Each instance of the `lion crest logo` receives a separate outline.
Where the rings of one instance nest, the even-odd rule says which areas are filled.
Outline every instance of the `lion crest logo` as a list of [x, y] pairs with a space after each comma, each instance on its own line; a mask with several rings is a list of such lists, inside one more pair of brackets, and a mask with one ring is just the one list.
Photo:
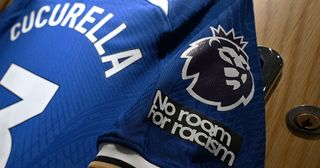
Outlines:
[[183, 80], [192, 80], [191, 84], [186, 89], [190, 95], [199, 101], [209, 105], [217, 106], [218, 111], [228, 111], [233, 109], [242, 104], [245, 106], [251, 101], [254, 93], [254, 82], [252, 74], [250, 70], [249, 62], [249, 58], [244, 49], [248, 43], [243, 40], [243, 36], [236, 37], [233, 29], [227, 32], [220, 26], [216, 29], [212, 27], [211, 28], [213, 35], [212, 37], [206, 37], [192, 43], [188, 49], [184, 51], [181, 57], [186, 59], [182, 72], [182, 76]]

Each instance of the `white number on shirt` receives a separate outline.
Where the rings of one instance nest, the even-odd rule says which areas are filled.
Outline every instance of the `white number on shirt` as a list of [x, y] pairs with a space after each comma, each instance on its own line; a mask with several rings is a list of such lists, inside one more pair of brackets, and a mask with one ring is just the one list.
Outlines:
[[9, 129], [43, 112], [46, 107], [57, 91], [59, 86], [26, 70], [17, 65], [12, 64], [7, 71], [4, 76], [0, 81], [0, 87], [4, 87], [22, 99], [22, 100], [14, 104], [4, 108], [0, 110], [0, 168], [4, 168], [9, 157], [11, 149], [12, 142], [11, 135]]

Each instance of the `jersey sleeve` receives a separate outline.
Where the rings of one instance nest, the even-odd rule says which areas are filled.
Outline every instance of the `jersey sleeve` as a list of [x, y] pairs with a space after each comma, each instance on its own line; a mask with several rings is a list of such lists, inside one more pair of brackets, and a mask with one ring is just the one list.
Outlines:
[[[171, 33], [171, 37], [180, 37], [178, 41], [165, 43], [160, 45], [168, 45], [175, 43], [174, 47], [162, 61], [163, 65], [156, 76], [156, 80], [147, 87], [138, 101], [115, 122], [98, 140], [99, 152], [95, 161], [91, 163], [91, 168], [96, 168], [97, 164], [102, 163], [110, 164], [120, 167], [126, 166], [141, 167], [189, 168], [212, 167], [218, 168], [223, 167], [239, 167], [255, 168], [264, 167], [265, 141], [265, 128], [264, 97], [258, 50], [257, 49], [252, 0], [225, 0], [189, 3], [176, 2], [169, 0], [168, 17], [174, 28]], [[185, 11], [198, 10], [193, 16]], [[180, 17], [180, 12], [185, 17]]]

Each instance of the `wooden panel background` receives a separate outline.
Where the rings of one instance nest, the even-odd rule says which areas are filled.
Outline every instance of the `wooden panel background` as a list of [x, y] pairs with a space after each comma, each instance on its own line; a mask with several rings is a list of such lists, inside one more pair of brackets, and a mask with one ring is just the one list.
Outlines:
[[2, 11], [11, 1], [12, 0], [0, 0], [0, 11]]
[[276, 88], [267, 103], [266, 110], [267, 133], [266, 168], [320, 168], [320, 139], [316, 140], [308, 140], [295, 136], [287, 129], [285, 121], [286, 113], [292, 108], [298, 105], [307, 104], [320, 106], [320, 0], [254, 0], [257, 32], [258, 44], [274, 48], [284, 58], [284, 67], [282, 77]]

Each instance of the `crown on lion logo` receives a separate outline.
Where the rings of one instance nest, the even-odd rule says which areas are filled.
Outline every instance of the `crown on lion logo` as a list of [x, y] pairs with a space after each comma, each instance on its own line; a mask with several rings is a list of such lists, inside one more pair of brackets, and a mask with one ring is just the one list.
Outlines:
[[219, 25], [217, 29], [213, 27], [210, 27], [212, 31], [213, 35], [213, 37], [218, 38], [223, 38], [228, 39], [230, 40], [238, 46], [242, 48], [243, 49], [245, 48], [248, 43], [249, 42], [244, 41], [243, 38], [244, 40], [243, 36], [240, 36], [236, 37], [235, 34], [234, 29], [231, 29], [231, 30], [227, 32]]

